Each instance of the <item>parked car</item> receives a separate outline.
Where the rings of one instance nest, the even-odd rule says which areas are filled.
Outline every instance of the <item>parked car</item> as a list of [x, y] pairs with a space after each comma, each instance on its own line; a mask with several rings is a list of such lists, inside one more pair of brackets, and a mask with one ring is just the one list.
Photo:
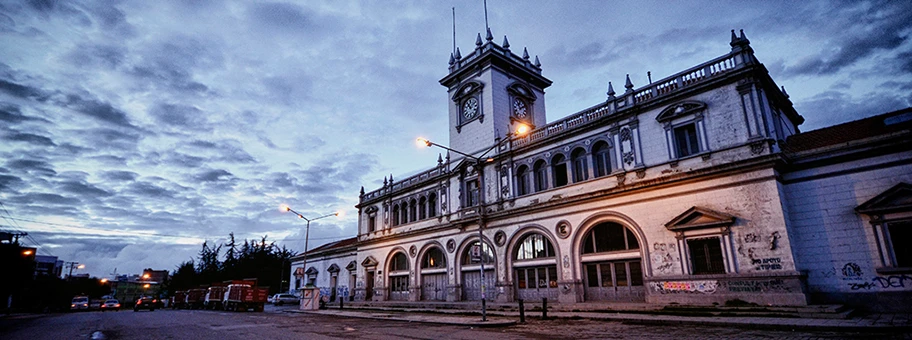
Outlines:
[[103, 304], [104, 300], [96, 299], [90, 299], [89, 304], [89, 310], [100, 310]]
[[118, 300], [114, 299], [108, 299], [104, 301], [104, 302], [101, 306], [102, 313], [103, 311], [110, 310], [119, 311], [121, 307], [121, 305]]
[[89, 298], [86, 296], [77, 296], [72, 299], [71, 306], [71, 311], [86, 310], [90, 309], [89, 308]]
[[279, 306], [285, 304], [300, 304], [300, 298], [292, 294], [276, 294], [271, 298], [271, 302], [275, 305]]
[[158, 300], [150, 296], [141, 296], [136, 302], [133, 307], [134, 312], [135, 312], [141, 309], [147, 309], [151, 311], [154, 311], [159, 303]]

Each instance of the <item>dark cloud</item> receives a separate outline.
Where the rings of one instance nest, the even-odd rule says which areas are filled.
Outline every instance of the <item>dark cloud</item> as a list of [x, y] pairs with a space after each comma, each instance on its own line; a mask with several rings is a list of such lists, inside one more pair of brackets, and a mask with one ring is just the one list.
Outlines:
[[147, 198], [158, 198], [162, 199], [173, 198], [176, 196], [176, 192], [156, 185], [148, 182], [133, 182], [125, 191], [128, 193], [146, 197]]
[[215, 170], [211, 170], [200, 173], [195, 176], [195, 180], [203, 182], [216, 182], [226, 180], [235, 176], [228, 171], [220, 169]]
[[123, 127], [136, 128], [130, 122], [127, 114], [123, 111], [114, 107], [110, 104], [96, 99], [91, 98], [87, 99], [75, 94], [70, 94], [65, 96], [65, 100], [61, 104], [73, 109], [76, 111], [101, 121]]
[[23, 85], [13, 82], [2, 79], [0, 79], [0, 90], [16, 97], [24, 98], [29, 99], [37, 99], [42, 100], [46, 97], [45, 92], [39, 89], [29, 86]]
[[50, 138], [43, 136], [34, 134], [26, 133], [12, 133], [1, 138], [4, 140], [22, 142], [42, 146], [57, 146]]
[[138, 132], [125, 132], [113, 129], [105, 128], [94, 128], [96, 129], [78, 130], [74, 132], [81, 137], [91, 146], [98, 149], [109, 149], [121, 151], [131, 150], [135, 149], [142, 137]]
[[197, 168], [202, 166], [206, 163], [207, 159], [202, 157], [194, 156], [176, 152], [172, 152], [167, 154], [163, 161], [165, 164], [187, 168]]
[[306, 30], [314, 28], [313, 22], [311, 17], [304, 13], [304, 9], [298, 5], [285, 3], [257, 3], [251, 5], [248, 9], [249, 18], [257, 24], [271, 29], [277, 31], [283, 32], [289, 30]]
[[16, 176], [6, 175], [0, 175], [0, 192], [11, 192], [15, 190], [21, 189], [27, 186], [26, 182], [20, 178]]
[[123, 46], [103, 44], [81, 43], [73, 48], [73, 50], [67, 55], [65, 59], [75, 66], [80, 67], [92, 66], [113, 69], [119, 67], [125, 60], [127, 51]]
[[93, 156], [88, 158], [99, 163], [103, 165], [112, 166], [123, 166], [127, 164], [127, 159], [124, 157], [112, 155], [101, 155], [97, 156]]
[[879, 52], [891, 51], [901, 46], [907, 40], [912, 28], [912, 7], [905, 1], [876, 3], [858, 3], [850, 2], [835, 7], [822, 15], [829, 19], [848, 20], [840, 33], [831, 37], [833, 49], [824, 51], [793, 66], [786, 68], [786, 75], [828, 75], [833, 74], [859, 61], [870, 57]]
[[20, 107], [17, 105], [9, 103], [0, 102], [0, 121], [4, 121], [10, 123], [10, 124], [31, 121], [37, 121], [48, 122], [46, 119], [33, 117], [22, 114]]
[[212, 142], [200, 140], [195, 140], [191, 142], [186, 145], [202, 149], [213, 149], [218, 148], [216, 144]]
[[57, 174], [52, 165], [45, 161], [26, 159], [19, 159], [7, 161], [6, 166], [11, 169], [32, 173], [42, 176], [53, 176]]
[[114, 170], [116, 171], [105, 171], [100, 174], [101, 178], [108, 181], [132, 181], [139, 177], [139, 174], [134, 172], [128, 171], [120, 171]]
[[193, 106], [179, 104], [161, 103], [149, 110], [150, 115], [154, 117], [157, 122], [162, 124], [199, 131], [211, 131], [211, 127], [207, 126], [206, 113]]
[[79, 199], [71, 197], [66, 197], [58, 194], [44, 193], [39, 193], [31, 192], [14, 198], [14, 201], [21, 203], [40, 206], [47, 205], [57, 205], [64, 206], [64, 208], [71, 208], [82, 203]]
[[58, 184], [57, 187], [60, 191], [82, 196], [102, 197], [106, 197], [114, 195], [112, 193], [105, 190], [101, 189], [94, 185], [85, 182], [69, 181], [65, 181]]

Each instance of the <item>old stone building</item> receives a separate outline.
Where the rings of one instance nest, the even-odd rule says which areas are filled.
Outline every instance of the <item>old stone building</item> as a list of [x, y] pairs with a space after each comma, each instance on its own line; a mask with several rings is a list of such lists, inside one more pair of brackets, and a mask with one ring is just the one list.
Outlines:
[[[514, 54], [506, 37], [497, 45], [490, 32], [477, 38], [474, 50], [462, 57], [460, 49], [451, 57], [447, 75], [440, 80], [448, 94], [450, 131], [448, 144], [424, 141], [444, 152], [436, 165], [408, 178], [386, 178], [382, 187], [359, 194], [359, 235], [340, 246], [327, 245], [308, 254], [307, 267], [297, 273], [332, 292], [351, 291], [355, 300], [450, 301], [511, 301], [546, 297], [557, 302], [612, 301], [695, 304], [746, 302], [767, 305], [803, 305], [816, 302], [871, 302], [857, 293], [896, 292], [889, 300], [907, 299], [912, 288], [912, 255], [899, 245], [910, 237], [912, 165], [909, 145], [910, 110], [878, 116], [860, 126], [836, 127], [798, 134], [803, 119], [754, 55], [748, 38], [733, 31], [727, 54], [638, 88], [627, 78], [620, 94], [609, 82], [606, 101], [554, 122], [546, 121], [544, 98], [551, 81], [543, 76], [539, 58]], [[516, 132], [519, 127], [533, 127], [528, 133]], [[851, 133], [827, 132], [847, 128]]]

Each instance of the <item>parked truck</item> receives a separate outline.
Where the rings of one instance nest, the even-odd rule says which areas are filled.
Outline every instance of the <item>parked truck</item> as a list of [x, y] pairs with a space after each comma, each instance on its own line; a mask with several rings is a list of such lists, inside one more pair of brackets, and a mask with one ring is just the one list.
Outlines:
[[187, 308], [192, 309], [201, 309], [204, 307], [204, 303], [205, 297], [207, 290], [206, 288], [195, 288], [187, 291], [187, 298], [186, 300]]
[[223, 304], [225, 293], [228, 285], [220, 283], [215, 283], [209, 287], [204, 300], [204, 305], [206, 309], [218, 310], [225, 309]]
[[252, 310], [256, 312], [262, 312], [268, 297], [268, 287], [258, 287], [255, 280], [235, 280], [228, 284], [224, 295], [223, 306], [224, 310], [233, 311], [245, 311]]
[[187, 296], [187, 291], [176, 291], [171, 298], [171, 309], [183, 309], [187, 308], [187, 304], [186, 300]]

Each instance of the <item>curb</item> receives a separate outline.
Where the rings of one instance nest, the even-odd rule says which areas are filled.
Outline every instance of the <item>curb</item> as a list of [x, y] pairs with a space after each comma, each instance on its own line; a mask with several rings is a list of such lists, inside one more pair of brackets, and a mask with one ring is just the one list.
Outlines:
[[516, 325], [517, 321], [507, 320], [490, 320], [486, 321], [476, 320], [472, 321], [457, 319], [461, 317], [449, 317], [453, 320], [441, 320], [441, 317], [432, 316], [428, 319], [422, 318], [397, 317], [389, 314], [381, 315], [363, 312], [345, 312], [313, 311], [289, 310], [285, 313], [313, 314], [345, 317], [380, 320], [392, 320], [406, 322], [462, 326], [482, 328], [506, 327]]

